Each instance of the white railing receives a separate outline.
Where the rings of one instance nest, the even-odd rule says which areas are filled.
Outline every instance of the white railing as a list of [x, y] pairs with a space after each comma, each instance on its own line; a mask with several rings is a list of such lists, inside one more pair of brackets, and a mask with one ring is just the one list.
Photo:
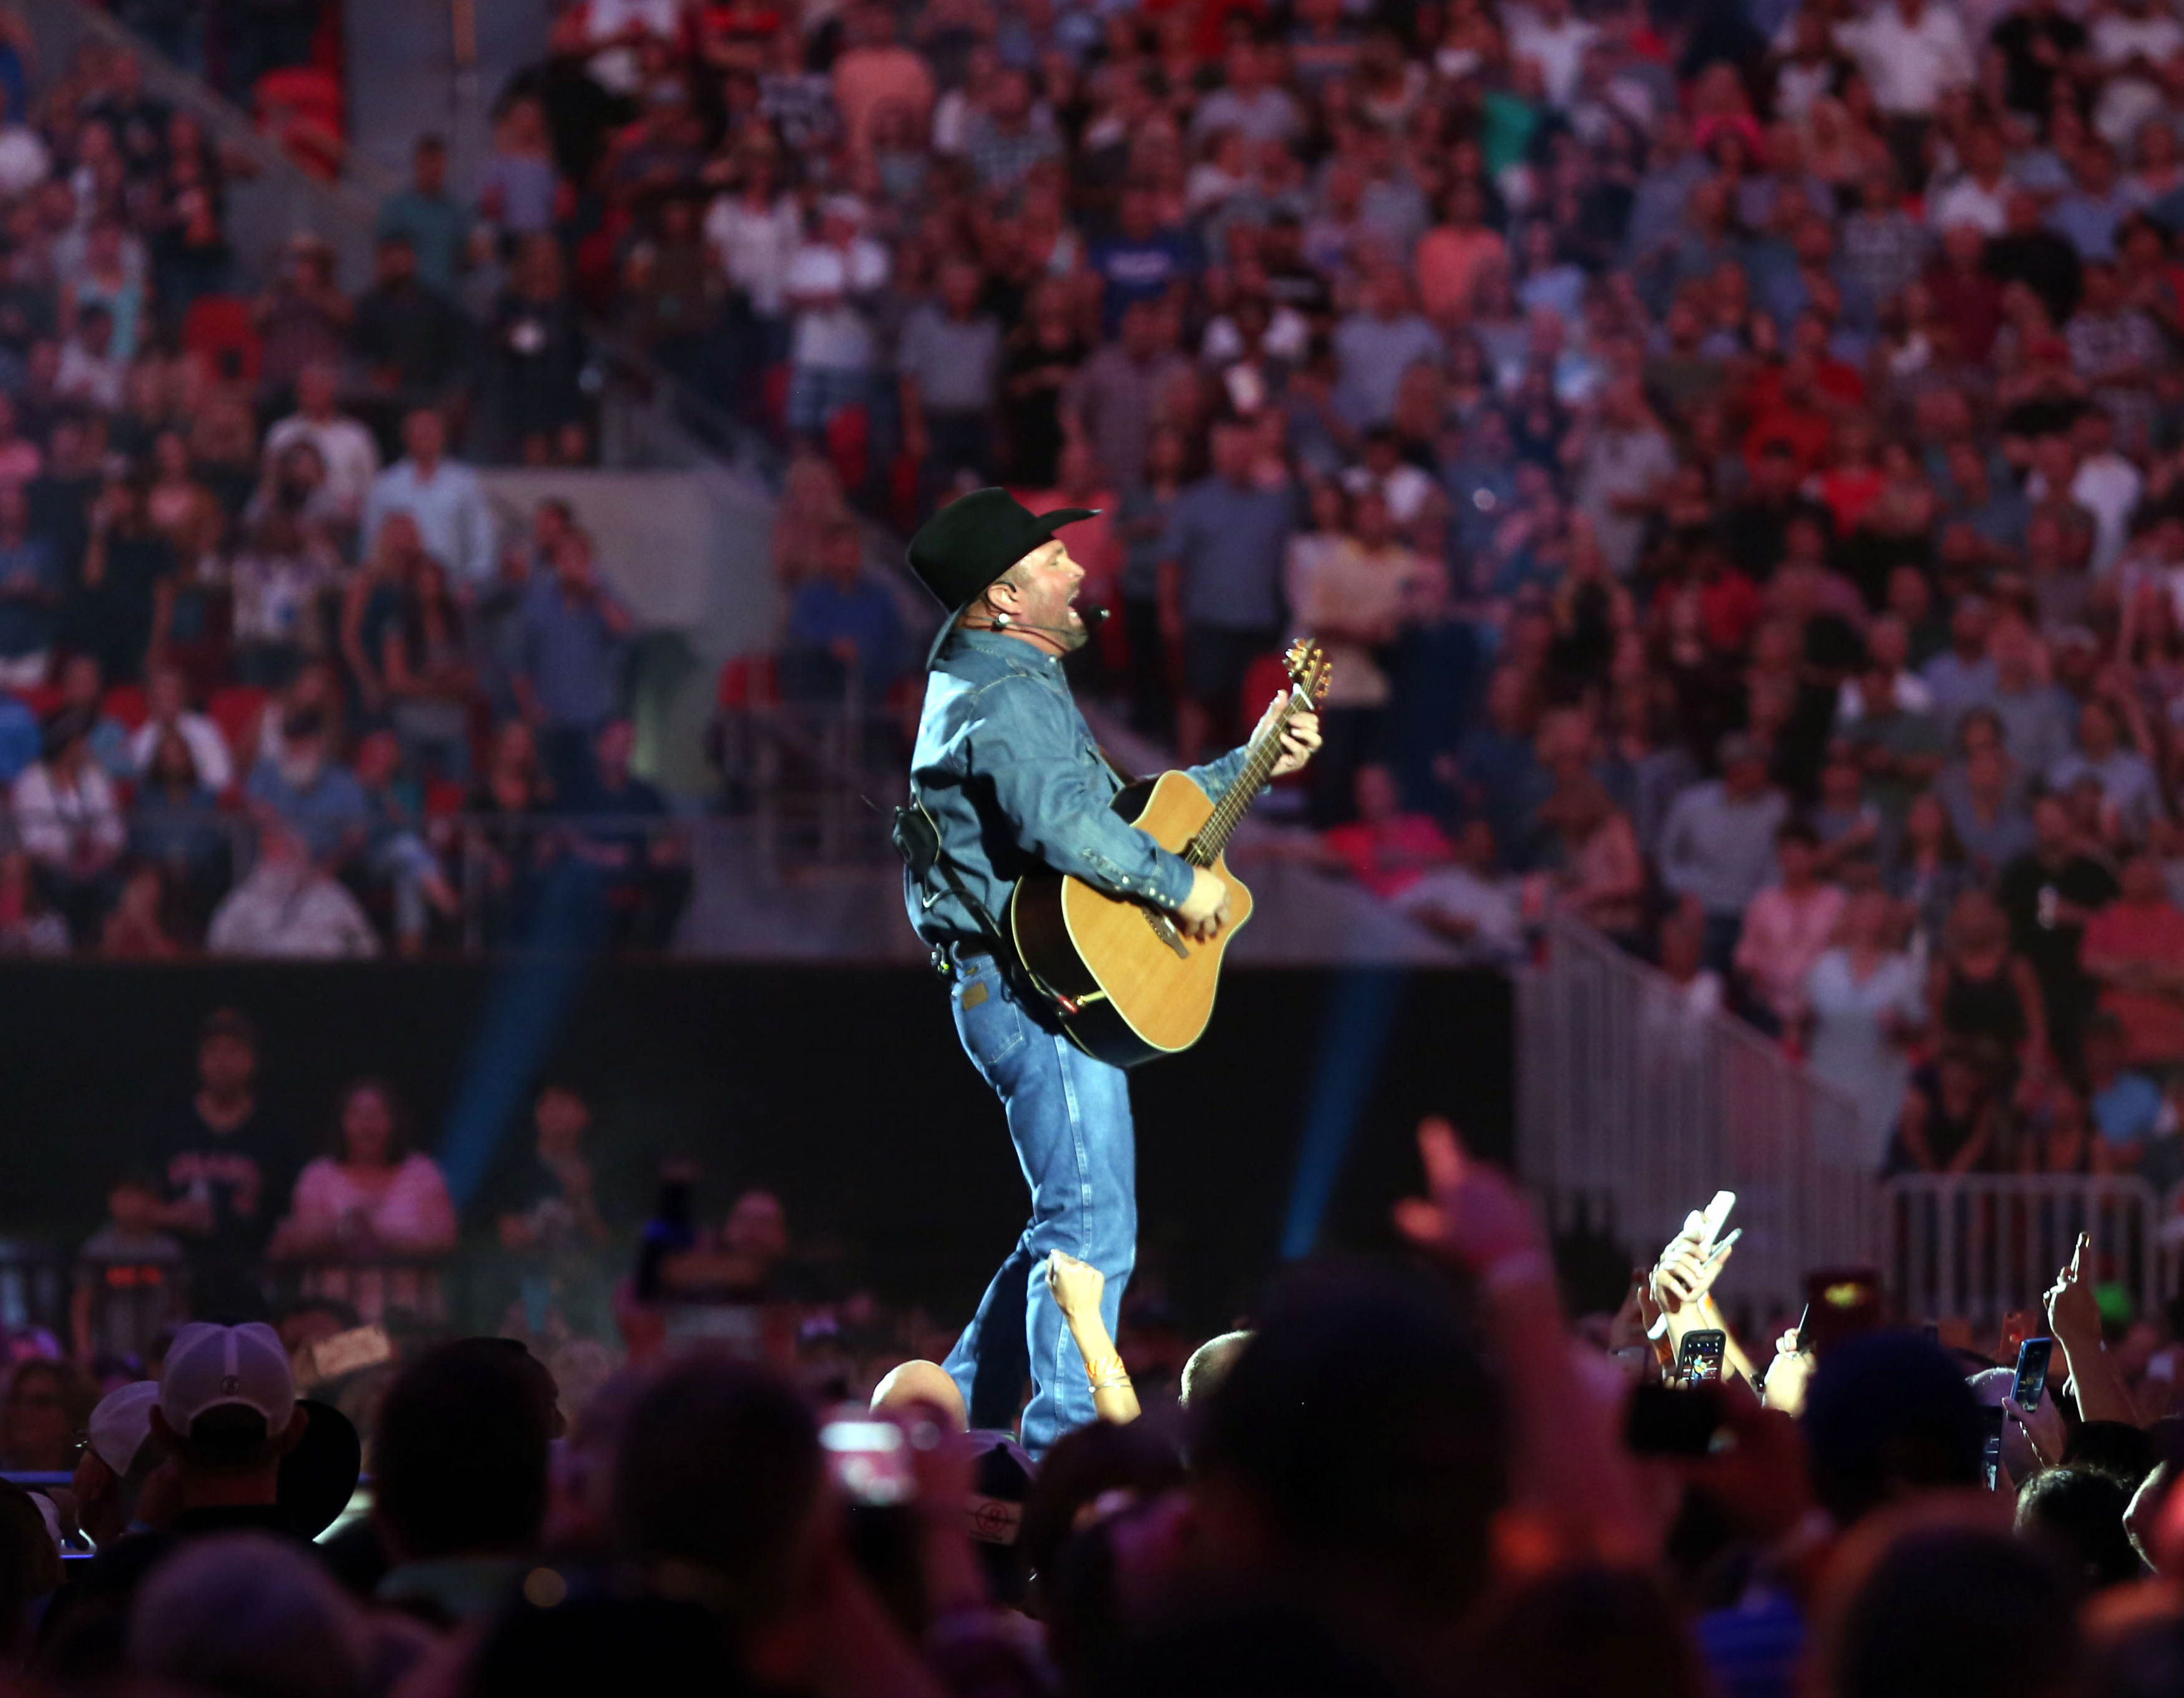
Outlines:
[[1797, 1311], [1810, 1268], [1869, 1262], [1874, 1252], [1879, 1189], [1869, 1172], [1821, 1160], [1819, 1150], [1858, 1148], [1856, 1105], [1847, 1095], [1814, 1077], [1773, 1042], [1725, 1013], [1693, 1006], [1681, 988], [1580, 923], [1559, 916], [1547, 923], [1543, 963], [1519, 978], [1518, 1007], [1518, 1155], [1524, 1178], [1546, 1200], [1558, 1230], [1585, 1227], [1609, 1235], [1640, 1260], [1650, 1256], [1680, 1229], [1686, 1213], [1724, 1188], [1739, 1194], [1732, 1223], [1743, 1230], [1723, 1301], [1753, 1322]]
[[2137, 1176], [1903, 1175], [1886, 1182], [1881, 1262], [1899, 1313], [1908, 1321], [1958, 1317], [1990, 1327], [2014, 1311], [2038, 1310], [2042, 1294], [2070, 1259], [2079, 1233], [2090, 1234], [2094, 1276], [2103, 1283], [2122, 1286], [2139, 1315], [2153, 1312], [2179, 1290], [2179, 1232], [2184, 1188], [2165, 1200]]

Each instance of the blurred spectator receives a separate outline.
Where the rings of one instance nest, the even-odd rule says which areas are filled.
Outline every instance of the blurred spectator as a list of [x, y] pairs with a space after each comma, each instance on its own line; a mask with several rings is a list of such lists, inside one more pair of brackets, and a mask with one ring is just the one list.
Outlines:
[[866, 708], [883, 704], [907, 660], [894, 592], [865, 571], [864, 535], [855, 521], [838, 521], [824, 538], [822, 570], [798, 587], [792, 603], [779, 664], [783, 693], [794, 699], [813, 703], [839, 703], [853, 686]]
[[692, 884], [687, 843], [670, 827], [669, 808], [659, 788], [630, 771], [636, 733], [629, 720], [610, 719], [598, 734], [590, 781], [566, 798], [566, 811], [585, 821], [580, 853], [602, 874], [618, 939], [652, 951], [665, 949], [688, 901]]
[[108, 1222], [78, 1247], [71, 1313], [72, 1339], [78, 1359], [88, 1361], [101, 1354], [141, 1361], [163, 1328], [171, 1328], [185, 1317], [184, 1250], [179, 1240], [159, 1227], [162, 1185], [149, 1171], [131, 1169], [117, 1175], [107, 1191]]
[[120, 894], [120, 860], [127, 836], [112, 783], [91, 754], [89, 741], [95, 721], [90, 712], [71, 708], [57, 712], [44, 727], [42, 758], [16, 778], [9, 797], [15, 825], [43, 899], [62, 915], [79, 946], [94, 940], [105, 913]]
[[2119, 897], [2086, 921], [2080, 951], [2084, 971], [2100, 985], [2100, 1006], [2123, 1024], [2129, 1063], [2162, 1069], [2184, 1061], [2184, 915], [2168, 897], [2159, 861], [2150, 851], [2134, 852], [2123, 862]]
[[979, 485], [991, 482], [997, 464], [991, 426], [997, 399], [1002, 332], [996, 320], [978, 309], [981, 276], [977, 265], [961, 260], [942, 267], [939, 302], [915, 309], [905, 326], [896, 357], [905, 451], [920, 466], [921, 509], [933, 505], [937, 493], [952, 484], [958, 473], [970, 473]]
[[55, 625], [65, 582], [62, 567], [48, 539], [29, 531], [29, 506], [21, 486], [0, 485], [0, 687], [29, 688], [43, 682], [50, 661]]
[[75, 1435], [84, 1428], [95, 1400], [72, 1367], [64, 1362], [35, 1358], [19, 1364], [14, 1369], [0, 1406], [0, 1467], [30, 1473], [66, 1473], [75, 1466]]
[[351, 1082], [338, 1094], [332, 1150], [302, 1168], [287, 1214], [276, 1227], [267, 1253], [273, 1258], [317, 1262], [305, 1279], [305, 1293], [350, 1302], [366, 1320], [377, 1320], [390, 1306], [424, 1313], [431, 1302], [429, 1280], [415, 1270], [347, 1270], [339, 1263], [406, 1261], [440, 1255], [453, 1249], [457, 1232], [454, 1206], [439, 1168], [431, 1157], [412, 1148], [406, 1111], [385, 1081], [369, 1078]]
[[375, 547], [379, 529], [390, 514], [405, 513], [415, 521], [423, 548], [443, 566], [460, 595], [475, 595], [488, 583], [497, 570], [496, 526], [491, 506], [474, 469], [446, 458], [447, 429], [443, 415], [429, 406], [410, 410], [402, 423], [405, 456], [376, 476], [363, 512], [363, 544], [367, 552]]
[[270, 821], [259, 828], [255, 866], [221, 901], [211, 917], [206, 946], [212, 954], [315, 959], [368, 958], [380, 954], [380, 940], [354, 897], [317, 862], [306, 842], [276, 821]]
[[869, 149], [871, 129], [878, 113], [886, 104], [899, 103], [907, 109], [911, 123], [922, 129], [932, 109], [936, 92], [933, 75], [921, 53], [898, 41], [894, 16], [886, 6], [869, 3], [855, 5], [846, 14], [848, 43], [834, 60], [832, 74], [833, 101], [839, 109], [850, 156], [861, 158]]
[[1733, 959], [1737, 971], [1749, 984], [1756, 1016], [1786, 1034], [1795, 1034], [1806, 1016], [1805, 986], [1814, 966], [1835, 936], [1847, 903], [1841, 888], [1817, 880], [1818, 841], [1812, 827], [1793, 821], [1779, 827], [1773, 836], [1777, 882], [1755, 894], [1744, 910]]
[[338, 363], [355, 318], [355, 310], [339, 287], [335, 275], [335, 256], [329, 244], [305, 234], [291, 239], [283, 269], [254, 305], [254, 316], [261, 344], [260, 383], [268, 393], [284, 397], [293, 392], [299, 374], [309, 366]]
[[558, 791], [580, 790], [591, 767], [591, 739], [620, 706], [624, 648], [632, 629], [632, 615], [598, 572], [588, 534], [571, 527], [555, 545], [552, 574], [532, 582], [522, 613], [522, 665], [514, 681], [524, 717], [538, 734], [540, 754]]
[[2003, 868], [1996, 894], [2008, 920], [2012, 948], [2031, 964], [2041, 987], [2052, 1041], [2064, 1061], [2075, 1058], [2080, 1028], [2092, 1005], [2096, 988], [2081, 963], [2081, 940], [2088, 918], [2114, 899], [2120, 889], [2114, 875], [2102, 860], [2085, 852], [2064, 801], [2051, 794], [2033, 804], [2034, 845]]
[[[407, 241], [415, 260], [417, 276], [426, 287], [446, 297], [455, 293], [469, 239], [472, 215], [447, 189], [448, 147], [442, 136], [428, 132], [417, 137], [412, 150], [412, 175], [409, 186], [387, 197], [378, 209], [375, 234], [379, 240], [398, 237]], [[482, 200], [501, 190], [495, 206], [504, 208], [509, 198], [504, 181], [489, 177]], [[551, 168], [548, 174], [547, 210], [551, 215]]]
[[155, 753], [161, 739], [170, 732], [181, 741], [192, 759], [195, 781], [214, 796], [226, 790], [233, 777], [231, 756], [224, 736], [210, 719], [190, 708], [187, 680], [180, 670], [170, 665], [155, 665], [149, 674], [147, 689], [147, 718], [132, 735], [130, 750], [133, 769], [148, 773], [156, 766]]
[[128, 848], [136, 862], [163, 871], [175, 904], [188, 919], [187, 932], [200, 936], [219, 894], [226, 888], [231, 864], [229, 836], [218, 813], [218, 790], [205, 779], [191, 742], [179, 728], [147, 722], [155, 738], [144, 761], [130, 810]]
[[2098, 1137], [2127, 1171], [2135, 1168], [2157, 1184], [2170, 1183], [2178, 1175], [2160, 1171], [2176, 1147], [2176, 1126], [2159, 1088], [2148, 1074], [2126, 1065], [2130, 1040], [2123, 1023], [2112, 1013], [2100, 1012], [2088, 1019], [2083, 1034], [2084, 1070], [2088, 1088], [2087, 1107]]
[[322, 601], [339, 577], [339, 563], [329, 544], [286, 513], [276, 511], [263, 515], [243, 538], [230, 568], [232, 598], [231, 631], [236, 674], [244, 684], [276, 690], [288, 685], [307, 660], [325, 658], [332, 647], [322, 621]]
[[525, 238], [516, 252], [508, 281], [485, 327], [477, 429], [496, 457], [532, 465], [580, 465], [588, 454], [589, 435], [582, 372], [588, 348], [568, 290], [560, 250], [554, 237], [543, 233]]
[[1814, 1073], [1849, 1096], [1857, 1106], [1856, 1144], [1830, 1149], [1825, 1158], [1874, 1173], [1882, 1166], [1909, 1073], [1908, 1048], [1926, 1022], [1917, 961], [1891, 945], [1893, 918], [1888, 897], [1871, 889], [1847, 899], [1839, 938], [1814, 961], [1803, 983], [1803, 999], [1811, 1022], [1806, 1048]]
[[1179, 710], [1179, 747], [1185, 764], [1195, 764], [1205, 749], [1235, 741], [1245, 675], [1255, 659], [1279, 647], [1282, 613], [1279, 571], [1296, 515], [1295, 495], [1286, 484], [1270, 487], [1255, 476], [1253, 434], [1243, 426], [1229, 424], [1213, 429], [1213, 473], [1180, 494], [1162, 545], [1161, 595], [1162, 633], [1170, 653], [1182, 657], [1183, 699]]
[[316, 450], [323, 470], [325, 498], [343, 524], [353, 527], [359, 521], [379, 470], [379, 454], [368, 429], [337, 409], [338, 369], [333, 363], [315, 363], [302, 366], [295, 379], [296, 412], [276, 421], [266, 433], [265, 455], [269, 468], [276, 465], [293, 445], [306, 441]]
[[2016, 1061], [2041, 1061], [2050, 1053], [2044, 999], [2031, 965], [2011, 949], [2007, 918], [1984, 889], [1964, 891], [1950, 912], [1942, 936], [1942, 950], [1931, 959], [1928, 971], [1927, 1005], [1943, 1038], [1982, 1045], [2014, 1066]]
[[333, 738], [324, 715], [313, 708], [292, 709], [282, 720], [277, 752], [259, 757], [246, 787], [250, 800], [281, 827], [275, 836], [298, 840], [314, 860], [330, 867], [348, 860], [359, 849], [368, 816], [365, 798], [354, 776], [335, 756]]
[[886, 248], [861, 234], [869, 213], [865, 203], [852, 195], [832, 194], [821, 205], [816, 237], [796, 249], [783, 277], [784, 298], [794, 319], [788, 421], [791, 431], [816, 441], [844, 409], [868, 409], [878, 354], [866, 301], [887, 283], [890, 267]]
[[467, 353], [465, 330], [458, 308], [418, 278], [415, 251], [405, 237], [383, 237], [377, 243], [373, 286], [356, 298], [350, 323], [348, 351], [364, 371], [367, 387], [376, 399], [404, 412], [441, 405], [459, 384]]
[[1717, 752], [1722, 777], [1688, 789], [1678, 798], [1663, 827], [1659, 852], [1663, 882], [1673, 894], [1696, 905], [1706, 917], [1708, 963], [1722, 971], [1732, 963], [1747, 909], [1775, 868], [1775, 834], [1788, 816], [1788, 803], [1769, 781], [1764, 756], [1754, 740], [1740, 733], [1724, 737]]
[[1173, 347], [1176, 321], [1171, 310], [1156, 302], [1132, 305], [1123, 315], [1120, 338], [1094, 354], [1073, 376], [1064, 396], [1067, 426], [1089, 443], [1101, 467], [1125, 469], [1119, 474], [1127, 487], [1142, 476], [1150, 432], [1171, 411], [1166, 398], [1190, 380], [1190, 363]]
[[351, 578], [344, 601], [343, 646], [368, 714], [392, 726], [400, 742], [404, 759], [421, 779], [467, 782], [470, 770], [471, 705], [474, 676], [464, 610], [444, 572], [419, 546], [405, 515], [393, 515], [383, 527], [370, 569]]

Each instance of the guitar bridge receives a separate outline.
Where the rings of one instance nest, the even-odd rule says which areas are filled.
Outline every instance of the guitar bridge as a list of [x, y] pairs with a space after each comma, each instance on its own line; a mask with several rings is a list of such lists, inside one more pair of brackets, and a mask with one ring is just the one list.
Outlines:
[[1178, 959], [1187, 960], [1189, 956], [1188, 945], [1167, 915], [1148, 907], [1141, 909], [1156, 935], [1173, 951]]

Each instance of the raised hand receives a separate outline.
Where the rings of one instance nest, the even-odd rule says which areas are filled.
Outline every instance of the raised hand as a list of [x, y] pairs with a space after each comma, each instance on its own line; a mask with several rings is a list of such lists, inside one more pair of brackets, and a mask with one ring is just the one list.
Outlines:
[[2101, 1325], [2091, 1269], [2085, 1265], [2090, 1245], [2089, 1234], [2081, 1232], [2070, 1262], [2059, 1274], [2056, 1283], [2045, 1293], [2044, 1302], [2052, 1333], [2067, 1351], [2098, 1350], [2101, 1340]]
[[1435, 1116], [1420, 1122], [1416, 1133], [1427, 1179], [1427, 1197], [1399, 1201], [1394, 1212], [1398, 1228], [1419, 1249], [1474, 1272], [1528, 1254], [1546, 1255], [1546, 1236], [1529, 1201], [1508, 1177], [1469, 1155], [1449, 1122]]
[[1057, 1250], [1048, 1254], [1044, 1275], [1049, 1289], [1066, 1319], [1072, 1320], [1082, 1315], [1097, 1315], [1104, 1289], [1104, 1276], [1098, 1268]]

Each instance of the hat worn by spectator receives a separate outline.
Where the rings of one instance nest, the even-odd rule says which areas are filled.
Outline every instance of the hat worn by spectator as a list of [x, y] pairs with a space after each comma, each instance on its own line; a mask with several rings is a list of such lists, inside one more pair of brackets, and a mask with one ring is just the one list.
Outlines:
[[127, 1475], [149, 1433], [151, 1409], [160, 1399], [161, 1389], [158, 1383], [148, 1380], [125, 1384], [103, 1398], [92, 1411], [87, 1427], [88, 1446], [117, 1477]]
[[286, 1429], [297, 1402], [289, 1361], [273, 1328], [260, 1322], [231, 1327], [199, 1322], [182, 1328], [166, 1356], [159, 1406], [170, 1430], [186, 1435], [198, 1417], [215, 1408], [241, 1406], [263, 1416], [269, 1437]]
[[925, 659], [929, 671], [956, 621], [971, 604], [1020, 560], [1049, 542], [1060, 526], [1097, 515], [1099, 509], [1065, 508], [1035, 515], [1004, 489], [990, 487], [971, 492], [936, 513], [912, 537], [908, 547], [908, 563], [922, 583], [950, 610]]

